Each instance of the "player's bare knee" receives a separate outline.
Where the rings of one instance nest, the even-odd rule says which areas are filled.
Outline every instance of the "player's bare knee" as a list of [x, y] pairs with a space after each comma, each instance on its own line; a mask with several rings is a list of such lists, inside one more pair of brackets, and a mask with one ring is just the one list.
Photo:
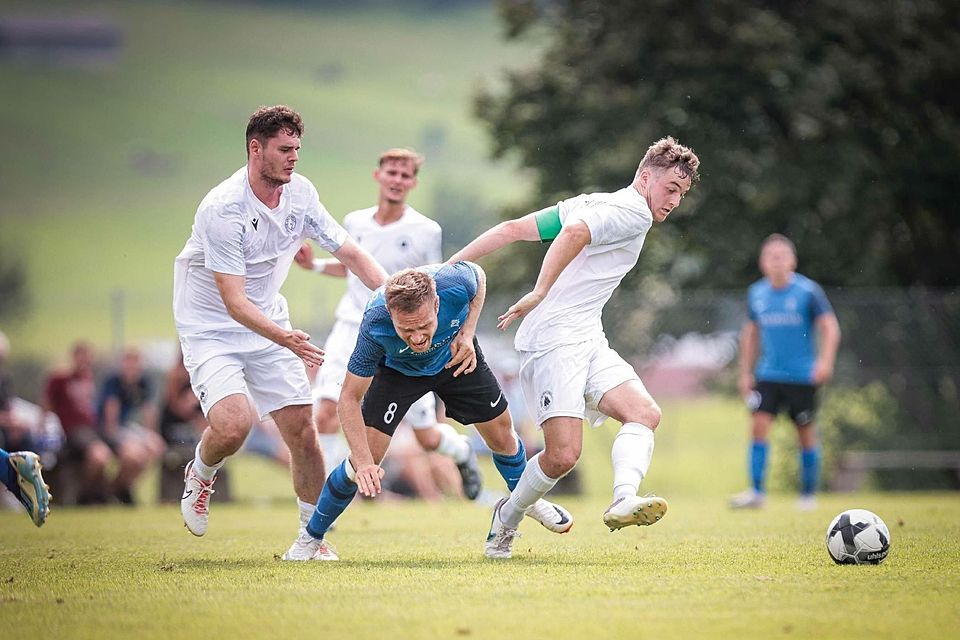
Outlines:
[[651, 399], [634, 409], [623, 423], [631, 422], [641, 424], [655, 431], [659, 425], [662, 415], [661, 409], [657, 403]]
[[557, 478], [567, 474], [576, 466], [580, 456], [580, 449], [573, 447], [566, 447], [553, 450], [548, 449], [543, 452], [540, 459], [542, 469], [548, 476]]

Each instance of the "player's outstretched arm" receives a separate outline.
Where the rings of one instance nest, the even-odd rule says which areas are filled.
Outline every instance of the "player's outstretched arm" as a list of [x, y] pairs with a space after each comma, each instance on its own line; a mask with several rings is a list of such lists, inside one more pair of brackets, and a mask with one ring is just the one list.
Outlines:
[[534, 290], [522, 298], [499, 317], [498, 328], [505, 330], [512, 322], [525, 316], [543, 300], [561, 273], [591, 240], [591, 232], [585, 222], [577, 221], [562, 228], [545, 255]]
[[451, 264], [460, 261], [474, 261], [506, 245], [516, 241], [537, 241], [541, 240], [536, 220], [536, 213], [531, 213], [523, 217], [503, 222], [487, 230], [450, 258], [447, 262]]
[[475, 295], [471, 301], [468, 310], [468, 314], [459, 332], [451, 344], [451, 359], [444, 368], [456, 367], [452, 376], [456, 377], [463, 373], [467, 374], [471, 373], [476, 369], [477, 361], [476, 352], [473, 342], [486, 294], [486, 276], [484, 271], [478, 264], [468, 263], [475, 273], [477, 281], [477, 287]]
[[326, 275], [337, 277], [346, 277], [347, 271], [346, 267], [340, 262], [334, 259], [321, 259], [315, 258], [314, 252], [312, 247], [309, 243], [305, 242], [295, 255], [295, 262], [303, 269]]
[[333, 252], [334, 257], [338, 260], [348, 269], [358, 276], [365, 286], [372, 290], [379, 288], [386, 280], [388, 275], [381, 265], [366, 250], [361, 247], [352, 239], [348, 237], [338, 250]]
[[381, 492], [381, 479], [384, 474], [383, 469], [374, 462], [366, 436], [367, 428], [363, 420], [360, 402], [371, 385], [372, 377], [361, 377], [347, 371], [337, 406], [338, 416], [351, 453], [350, 458], [356, 472], [358, 488], [362, 495], [371, 497]]
[[274, 342], [290, 350], [303, 360], [309, 366], [321, 366], [323, 362], [323, 350], [309, 342], [311, 337], [304, 332], [296, 329], [286, 330], [265, 316], [247, 297], [245, 291], [245, 276], [214, 272], [214, 277], [222, 299], [229, 314], [235, 321]]

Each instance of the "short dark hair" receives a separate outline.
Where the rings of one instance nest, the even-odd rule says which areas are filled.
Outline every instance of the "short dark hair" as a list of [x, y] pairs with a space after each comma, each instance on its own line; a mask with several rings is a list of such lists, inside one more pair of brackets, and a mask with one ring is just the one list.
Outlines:
[[284, 105], [278, 105], [270, 107], [261, 106], [250, 117], [246, 130], [246, 148], [249, 155], [249, 142], [256, 138], [261, 145], [265, 145], [266, 141], [275, 136], [281, 131], [298, 137], [302, 137], [304, 129], [302, 118], [297, 112]]
[[763, 241], [760, 248], [761, 253], [765, 247], [771, 244], [777, 243], [781, 243], [787, 246], [796, 258], [797, 252], [795, 244], [785, 235], [778, 233], [773, 233], [766, 237]]
[[699, 158], [691, 148], [681, 145], [670, 135], [657, 141], [649, 147], [637, 170], [638, 175], [645, 167], [655, 167], [662, 169], [673, 167], [683, 176], [691, 178], [691, 184], [699, 181]]
[[390, 277], [385, 284], [385, 298], [388, 311], [406, 313], [413, 313], [420, 309], [425, 302], [432, 301], [437, 298], [436, 284], [433, 278], [425, 272], [414, 269], [404, 269]]

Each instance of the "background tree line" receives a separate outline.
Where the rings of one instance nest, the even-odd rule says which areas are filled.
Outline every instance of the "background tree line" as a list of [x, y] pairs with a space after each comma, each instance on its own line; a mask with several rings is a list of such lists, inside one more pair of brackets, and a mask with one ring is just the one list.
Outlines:
[[[643, 352], [641, 341], [683, 325], [707, 332], [717, 329], [697, 304], [683, 306], [699, 289], [742, 290], [758, 277], [756, 258], [759, 242], [771, 232], [785, 233], [798, 244], [801, 271], [836, 293], [847, 287], [909, 287], [912, 291], [875, 289], [880, 305], [865, 304], [861, 296], [842, 301], [838, 313], [846, 332], [847, 365], [825, 410], [836, 430], [827, 446], [837, 448], [960, 448], [960, 294], [960, 217], [956, 199], [960, 143], [960, 6], [957, 2], [900, 0], [859, 3], [834, 0], [746, 3], [735, 0], [673, 2], [669, 0], [501, 0], [497, 3], [507, 38], [534, 37], [548, 42], [537, 66], [505, 75], [505, 86], [479, 93], [475, 111], [490, 129], [496, 156], [516, 155], [536, 179], [531, 199], [503, 213], [508, 218], [582, 192], [615, 190], [629, 183], [648, 145], [668, 133], [695, 149], [702, 161], [702, 180], [670, 222], [653, 229], [636, 269], [628, 275], [609, 306], [604, 320], [611, 340]], [[514, 246], [489, 265], [492, 288], [526, 291], [535, 279], [543, 249]], [[885, 480], [895, 486], [938, 483], [944, 479], [907, 474]]]

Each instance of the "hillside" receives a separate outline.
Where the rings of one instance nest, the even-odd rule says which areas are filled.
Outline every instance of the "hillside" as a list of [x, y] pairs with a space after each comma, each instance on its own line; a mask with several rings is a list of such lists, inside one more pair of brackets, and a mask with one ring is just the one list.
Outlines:
[[[313, 10], [218, 4], [96, 2], [79, 11], [74, 4], [7, 2], [0, 17], [96, 20], [120, 30], [121, 44], [115, 54], [93, 62], [53, 63], [28, 57], [0, 57], [0, 84], [15, 88], [16, 99], [0, 101], [0, 118], [10, 153], [0, 155], [0, 253], [26, 262], [32, 303], [28, 315], [2, 325], [20, 355], [56, 356], [76, 337], [87, 337], [105, 349], [120, 342], [167, 342], [174, 337], [170, 308], [172, 261], [188, 235], [195, 207], [206, 191], [243, 164], [243, 130], [248, 114], [260, 104], [288, 103], [304, 115], [306, 131], [298, 170], [315, 182], [325, 205], [336, 217], [372, 203], [376, 193], [370, 176], [378, 151], [391, 146], [414, 146], [428, 157], [411, 203], [426, 213], [445, 212], [454, 236], [467, 234], [492, 219], [496, 207], [524, 193], [523, 179], [510, 164], [490, 161], [484, 131], [471, 115], [471, 97], [480, 83], [497, 83], [501, 68], [522, 65], [533, 51], [502, 44], [492, 7], [456, 7], [437, 12], [377, 7]], [[284, 289], [299, 324], [323, 331], [342, 284], [295, 271]], [[457, 202], [439, 201], [442, 194], [458, 193]]]

